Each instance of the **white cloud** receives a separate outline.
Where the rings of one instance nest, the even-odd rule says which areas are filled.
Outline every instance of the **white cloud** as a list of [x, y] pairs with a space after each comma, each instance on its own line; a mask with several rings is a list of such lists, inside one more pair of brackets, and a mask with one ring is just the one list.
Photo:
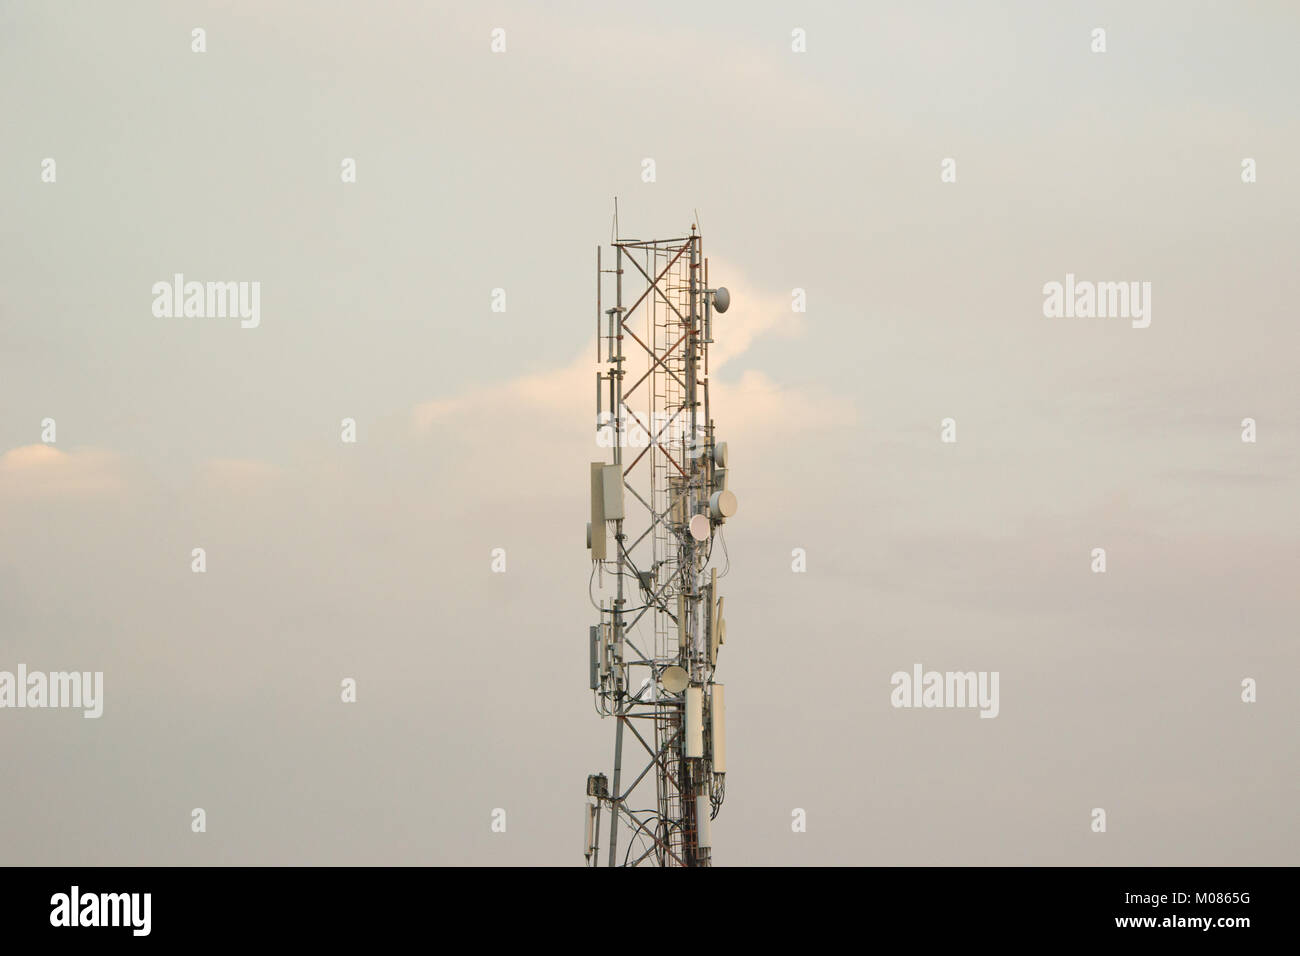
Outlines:
[[[735, 365], [754, 342], [767, 335], [796, 337], [802, 333], [802, 315], [793, 312], [787, 295], [761, 293], [750, 285], [739, 270], [715, 260], [711, 276], [724, 276], [733, 301], [728, 313], [714, 316], [714, 343], [710, 352], [711, 399], [720, 427], [730, 439], [784, 440], [799, 431], [846, 427], [857, 419], [849, 400], [820, 385], [786, 385], [755, 369], [745, 369], [737, 381], [726, 383], [712, 375], [725, 366]], [[416, 434], [429, 435], [442, 428], [465, 438], [467, 433], [480, 433], [515, 454], [553, 454], [561, 434], [576, 434], [577, 428], [590, 433], [590, 451], [599, 458], [594, 426], [595, 350], [592, 345], [564, 367], [528, 375], [492, 387], [477, 387], [458, 396], [433, 400], [415, 406], [410, 417]], [[635, 382], [641, 372], [632, 361], [629, 368], [629, 382]], [[630, 347], [633, 359], [639, 359], [638, 349]]]

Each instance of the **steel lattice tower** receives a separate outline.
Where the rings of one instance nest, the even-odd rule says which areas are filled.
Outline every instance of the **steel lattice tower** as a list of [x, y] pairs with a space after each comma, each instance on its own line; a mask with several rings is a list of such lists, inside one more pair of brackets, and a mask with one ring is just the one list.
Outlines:
[[726, 442], [717, 442], [709, 401], [709, 351], [714, 317], [729, 308], [728, 290], [710, 288], [701, 239], [694, 224], [686, 238], [650, 241], [614, 239], [612, 268], [601, 268], [602, 250], [597, 249], [597, 443], [608, 450], [608, 460], [591, 463], [591, 520], [587, 541], [593, 562], [589, 592], [600, 622], [589, 629], [590, 683], [598, 713], [616, 722], [612, 783], [603, 773], [588, 777], [585, 813], [587, 865], [599, 865], [603, 814], [609, 814], [606, 864], [615, 865], [708, 866], [711, 862], [710, 822], [723, 802], [726, 765], [723, 685], [713, 679], [725, 631], [718, 580], [729, 567], [721, 525], [736, 511], [736, 498], [728, 489]]

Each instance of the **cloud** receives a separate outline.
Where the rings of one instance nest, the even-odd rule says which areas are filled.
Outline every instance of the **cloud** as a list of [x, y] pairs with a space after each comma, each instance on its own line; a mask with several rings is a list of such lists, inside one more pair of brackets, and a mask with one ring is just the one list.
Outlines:
[[100, 449], [84, 448], [63, 452], [50, 445], [36, 444], [12, 448], [0, 456], [0, 499], [58, 498], [63, 497], [95, 497], [119, 494], [126, 486], [119, 455]]
[[819, 385], [787, 386], [775, 381], [759, 370], [745, 370], [738, 382], [730, 384], [718, 383], [713, 386], [717, 407], [727, 410], [725, 420], [719, 420], [719, 439], [740, 436], [756, 444], [772, 441], [788, 441], [795, 433], [850, 428], [857, 422], [856, 410], [848, 400]]
[[745, 352], [756, 339], [769, 334], [787, 338], [796, 338], [803, 333], [803, 314], [792, 311], [790, 298], [784, 294], [763, 293], [751, 286], [740, 270], [712, 256], [710, 281], [726, 287], [731, 294], [732, 305], [727, 313], [713, 317], [715, 342], [711, 348], [710, 357], [711, 371], [722, 367]]
[[[733, 302], [727, 314], [714, 316], [714, 339], [710, 354], [711, 400], [721, 416], [719, 425], [731, 439], [782, 440], [799, 431], [851, 426], [857, 418], [851, 403], [819, 384], [784, 384], [755, 369], [745, 369], [737, 381], [721, 382], [715, 372], [727, 366], [734, 366], [755, 341], [764, 336], [796, 337], [802, 333], [802, 315], [792, 311], [787, 296], [761, 293], [751, 286], [739, 270], [716, 261], [711, 271], [714, 276], [726, 275]], [[464, 433], [471, 430], [491, 436], [514, 453], [553, 453], [558, 431], [571, 432], [590, 416], [591, 452], [596, 454], [594, 412], [596, 358], [593, 344], [563, 367], [531, 374], [491, 387], [477, 387], [460, 395], [423, 402], [411, 411], [411, 423], [415, 433], [426, 436], [437, 430]], [[635, 383], [644, 370], [639, 347], [630, 344], [627, 385]]]

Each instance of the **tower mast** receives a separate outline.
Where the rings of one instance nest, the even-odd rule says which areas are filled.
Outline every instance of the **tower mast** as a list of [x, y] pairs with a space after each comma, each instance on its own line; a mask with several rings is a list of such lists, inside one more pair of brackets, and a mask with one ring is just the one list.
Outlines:
[[[589, 629], [590, 687], [598, 713], [614, 720], [615, 740], [612, 782], [602, 773], [588, 776], [584, 851], [589, 865], [601, 865], [601, 816], [610, 814], [604, 865], [709, 866], [712, 861], [711, 821], [723, 801], [726, 766], [723, 685], [715, 680], [718, 652], [726, 637], [718, 581], [728, 567], [723, 525], [736, 511], [736, 496], [728, 489], [726, 442], [717, 442], [709, 404], [708, 349], [713, 340], [713, 317], [730, 306], [726, 288], [709, 289], [701, 236], [693, 224], [688, 237], [658, 240], [613, 239], [613, 269], [602, 269], [602, 250], [597, 249], [597, 446], [605, 455], [591, 464], [591, 518], [587, 539], [593, 564], [589, 590], [600, 621]], [[625, 743], [637, 772], [624, 785]], [[601, 310], [606, 287], [612, 286], [614, 306]]]

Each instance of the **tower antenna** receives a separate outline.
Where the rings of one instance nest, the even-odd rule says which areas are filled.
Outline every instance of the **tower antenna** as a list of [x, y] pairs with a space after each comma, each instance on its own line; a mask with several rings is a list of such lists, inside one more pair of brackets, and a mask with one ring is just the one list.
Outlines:
[[[727, 445], [716, 438], [709, 397], [708, 360], [715, 314], [726, 313], [731, 300], [726, 288], [709, 288], [698, 223], [682, 238], [645, 241], [619, 239], [616, 197], [612, 269], [601, 269], [601, 248], [597, 256], [597, 446], [608, 451], [590, 465], [591, 518], [586, 539], [593, 565], [589, 589], [599, 622], [589, 628], [589, 682], [598, 714], [614, 720], [615, 742], [611, 777], [599, 773], [588, 776], [584, 852], [589, 866], [602, 865], [602, 831], [607, 827], [603, 865], [711, 866], [711, 824], [725, 798], [726, 751], [724, 685], [716, 681], [719, 652], [726, 639], [723, 598], [719, 592], [719, 559], [726, 555], [723, 526], [736, 512], [736, 497], [729, 489]], [[612, 287], [612, 306], [601, 311], [606, 286]], [[625, 743], [632, 763], [624, 777]]]

